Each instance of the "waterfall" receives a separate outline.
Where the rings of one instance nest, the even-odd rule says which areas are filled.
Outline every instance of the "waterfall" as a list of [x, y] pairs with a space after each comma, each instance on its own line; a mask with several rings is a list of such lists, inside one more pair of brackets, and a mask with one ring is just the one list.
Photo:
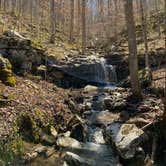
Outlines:
[[100, 82], [105, 83], [107, 85], [113, 84], [117, 83], [117, 80], [116, 67], [112, 65], [107, 64], [107, 62], [105, 58], [100, 58], [100, 62], [101, 68], [97, 69], [100, 70], [101, 70], [100, 73], [100, 75], [98, 75]]
[[71, 82], [72, 85], [76, 83], [77, 85], [78, 82], [73, 79], [75, 78], [79, 80], [77, 81], [82, 81], [80, 82], [86, 81], [86, 83], [91, 84], [98, 86], [109, 86], [114, 85], [117, 83], [116, 66], [115, 66], [108, 64], [106, 59], [102, 57], [103, 58], [100, 58], [96, 55], [91, 55], [89, 56], [82, 56], [74, 59], [66, 64], [64, 64], [64, 61], [61, 65], [57, 65], [51, 62], [48, 62], [48, 64], [52, 67], [53, 67], [59, 71], [61, 71], [73, 77], [74, 78], [66, 81], [68, 82], [72, 81]]
[[109, 84], [109, 79], [108, 75], [109, 77], [108, 73], [106, 60], [103, 58], [101, 58], [100, 61], [101, 67], [103, 71], [103, 82], [107, 84]]

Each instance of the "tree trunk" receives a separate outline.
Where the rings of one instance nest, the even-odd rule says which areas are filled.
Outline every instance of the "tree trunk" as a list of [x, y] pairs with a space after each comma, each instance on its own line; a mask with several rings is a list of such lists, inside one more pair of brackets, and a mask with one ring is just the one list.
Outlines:
[[[164, 100], [164, 107], [165, 109], [164, 110], [166, 114], [166, 55], [165, 57], [165, 87]], [[165, 1], [165, 6], [164, 4], [165, 8], [165, 30], [164, 28], [165, 36], [165, 55], [166, 53], [166, 0]]]
[[114, 0], [114, 39], [117, 40], [117, 23], [118, 15], [118, 11], [117, 0]]
[[50, 17], [51, 27], [51, 32], [50, 39], [50, 43], [54, 43], [55, 41], [56, 26], [56, 22], [55, 17], [56, 19], [55, 14], [55, 0], [50, 0], [50, 5], [51, 9], [50, 13], [51, 12], [50, 14], [51, 18]]
[[130, 78], [131, 84], [133, 96], [139, 98], [141, 98], [141, 90], [139, 81], [138, 72], [138, 66], [137, 51], [136, 38], [135, 29], [135, 25], [133, 13], [133, 2], [130, 0], [125, 0], [125, 13], [127, 29], [128, 33], [128, 37], [129, 53], [129, 60]]
[[16, 4], [16, 0], [12, 0], [12, 7], [11, 12], [14, 16]]
[[84, 55], [86, 48], [86, 0], [82, 0], [82, 52]]
[[147, 5], [146, 0], [140, 0], [141, 17], [142, 25], [143, 38], [144, 42], [145, 50], [145, 64], [147, 71], [150, 71], [149, 57], [148, 52], [148, 47], [147, 32], [147, 14], [145, 10], [143, 9], [145, 9]]
[[80, 0], [78, 0], [77, 5], [77, 9], [78, 7], [77, 12], [78, 12], [77, 17], [77, 39], [79, 43], [80, 30], [80, 26], [81, 14], [81, 7]]
[[157, 1], [159, 0], [155, 0], [155, 7], [157, 18], [158, 16], [157, 23], [158, 33], [159, 39], [161, 36], [161, 31], [160, 24], [159, 15], [158, 2]]
[[[166, 55], [165, 58], [165, 82], [164, 95], [164, 101], [163, 99], [164, 103], [164, 113], [163, 117], [165, 125], [166, 125]], [[165, 10], [165, 30], [164, 28], [165, 34], [165, 55], [166, 53], [166, 0], [165, 1], [165, 6], [164, 4], [165, 8], [164, 6]], [[165, 128], [166, 128], [166, 127], [165, 126]]]
[[70, 43], [73, 43], [74, 41], [74, 33], [73, 35], [74, 31], [74, 0], [70, 0], [70, 38], [69, 39]]

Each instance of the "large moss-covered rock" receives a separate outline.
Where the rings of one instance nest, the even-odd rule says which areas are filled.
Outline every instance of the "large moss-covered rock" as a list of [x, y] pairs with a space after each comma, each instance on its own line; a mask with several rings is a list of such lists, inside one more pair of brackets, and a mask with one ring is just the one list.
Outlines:
[[3, 49], [0, 50], [0, 53], [6, 56], [5, 57], [6, 59], [7, 57], [10, 61], [13, 67], [13, 69], [16, 73], [20, 74], [24, 74], [28, 73], [35, 72], [37, 71], [37, 67], [42, 64], [42, 58], [46, 57], [45, 56], [44, 50], [40, 44], [34, 41], [31, 41], [31, 40], [24, 37], [22, 35], [15, 31], [9, 30], [10, 31], [5, 31], [3, 35], [0, 36], [0, 44]]
[[12, 66], [10, 63], [8, 59], [4, 58], [0, 55], [0, 80], [5, 84], [11, 86], [15, 86], [16, 82], [16, 80], [14, 76], [13, 77]]

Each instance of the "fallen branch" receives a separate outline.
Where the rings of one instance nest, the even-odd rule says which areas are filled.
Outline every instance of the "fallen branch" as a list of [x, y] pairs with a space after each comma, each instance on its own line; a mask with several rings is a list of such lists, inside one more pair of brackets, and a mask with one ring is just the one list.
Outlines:
[[149, 128], [154, 125], [154, 122], [151, 122], [149, 123], [140, 129], [142, 129], [144, 131], [148, 129]]
[[159, 77], [152, 80], [155, 81], [160, 80], [166, 78], [164, 77]]

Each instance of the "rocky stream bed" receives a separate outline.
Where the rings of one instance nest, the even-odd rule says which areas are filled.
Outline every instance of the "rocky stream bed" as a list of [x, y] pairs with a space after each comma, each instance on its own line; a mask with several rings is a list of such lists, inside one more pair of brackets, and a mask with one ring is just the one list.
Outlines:
[[[1, 156], [0, 165], [4, 165], [4, 161], [7, 161], [7, 165], [21, 166], [19, 165], [36, 166], [44, 165], [53, 166], [120, 166], [137, 166], [150, 165], [159, 157], [156, 148], [159, 139], [155, 134], [159, 132], [160, 122], [163, 111], [163, 107], [161, 99], [147, 89], [143, 91], [143, 99], [140, 101], [133, 100], [130, 88], [123, 88], [115, 86], [120, 78], [120, 73], [126, 73], [126, 68], [123, 72], [123, 67], [126, 63], [120, 55], [120, 62], [117, 67], [114, 62], [102, 55], [98, 54], [93, 51], [87, 56], [80, 55], [73, 60], [70, 56], [61, 62], [52, 61], [49, 58], [46, 62], [48, 66], [44, 66], [45, 62], [43, 63], [45, 56], [42, 50], [29, 40], [24, 38], [18, 34], [13, 34], [12, 41], [10, 34], [6, 33], [0, 38], [0, 42], [3, 47], [1, 52], [3, 56], [9, 59], [15, 68], [17, 74], [26, 76], [16, 76], [10, 71], [8, 77], [17, 78], [12, 87], [9, 87], [0, 82], [0, 133], [1, 143], [0, 152]], [[0, 66], [3, 70], [6, 65], [7, 60], [3, 60]], [[47, 81], [42, 79], [43, 73], [47, 75]], [[15, 65], [22, 64], [18, 72]], [[31, 75], [34, 72], [40, 75]], [[21, 63], [24, 58], [24, 65]], [[117, 58], [116, 54], [112, 57]], [[20, 62], [20, 56], [23, 58]], [[34, 59], [33, 55], [38, 58]], [[59, 86], [64, 88], [56, 87]]]
[[[135, 102], [129, 98], [131, 94], [130, 89], [111, 87], [100, 88], [88, 85], [82, 91], [84, 98], [82, 102], [78, 104], [82, 114], [75, 114], [75, 118], [78, 121], [69, 129], [64, 133], [59, 133], [54, 129], [51, 130], [51, 135], [43, 135], [46, 144], [38, 144], [26, 143], [27, 151], [21, 162], [22, 165], [30, 165], [28, 166], [42, 165], [75, 166], [79, 165], [88, 166], [100, 166], [135, 165], [144, 165], [148, 162], [152, 162], [148, 156], [151, 156], [153, 142], [152, 140], [156, 138], [152, 134], [157, 121], [162, 115], [162, 107], [161, 100], [151, 95], [144, 96], [144, 100], [140, 102]], [[74, 106], [72, 102], [67, 104]], [[49, 143], [52, 146], [48, 146]]]

